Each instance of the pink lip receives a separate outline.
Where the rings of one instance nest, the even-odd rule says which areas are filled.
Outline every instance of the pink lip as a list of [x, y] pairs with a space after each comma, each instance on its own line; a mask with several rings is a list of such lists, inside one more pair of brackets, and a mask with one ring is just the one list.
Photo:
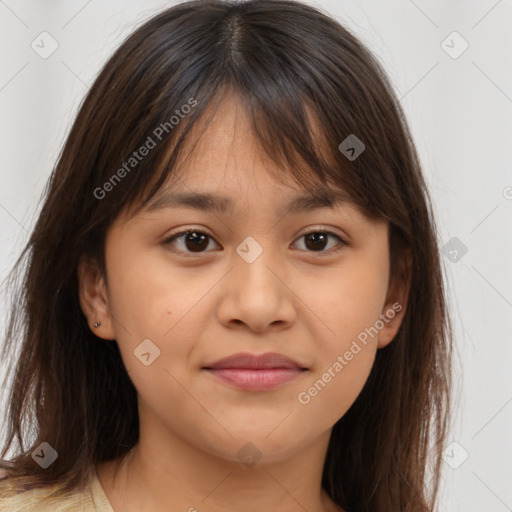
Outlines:
[[290, 381], [299, 376], [302, 371], [298, 368], [293, 369], [289, 368], [276, 368], [272, 369], [262, 369], [258, 370], [252, 369], [207, 369], [210, 373], [229, 383], [234, 385], [239, 388], [244, 390], [261, 391], [271, 389]]
[[268, 353], [260, 355], [255, 355], [247, 353], [239, 353], [205, 366], [204, 369], [208, 370], [211, 374], [241, 389], [256, 391], [271, 389], [297, 378], [307, 368], [303, 368], [300, 364], [283, 355], [275, 353]]

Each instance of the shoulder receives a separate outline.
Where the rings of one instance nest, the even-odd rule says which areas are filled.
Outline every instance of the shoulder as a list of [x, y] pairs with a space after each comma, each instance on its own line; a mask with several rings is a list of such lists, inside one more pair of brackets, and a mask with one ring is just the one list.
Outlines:
[[31, 489], [6, 497], [0, 498], [0, 512], [70, 512], [80, 510], [87, 512], [96, 510], [90, 501], [81, 492], [76, 492], [62, 496], [58, 496], [50, 497], [51, 492], [56, 490], [54, 486], [50, 486], [42, 489]]
[[[63, 494], [52, 495], [59, 488], [53, 485], [42, 488], [35, 488], [14, 494], [9, 490], [9, 486], [6, 480], [0, 474], [0, 512], [74, 512], [78, 511], [85, 512], [114, 512], [102, 500], [96, 501], [98, 493], [96, 479], [83, 491], [77, 490]], [[94, 491], [96, 488], [96, 496]]]

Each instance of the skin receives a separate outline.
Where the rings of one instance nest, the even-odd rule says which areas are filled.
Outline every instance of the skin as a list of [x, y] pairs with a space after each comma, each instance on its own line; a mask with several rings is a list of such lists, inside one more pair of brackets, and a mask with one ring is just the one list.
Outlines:
[[[244, 111], [234, 98], [224, 100], [218, 115], [204, 133], [184, 176], [174, 189], [222, 193], [234, 201], [234, 213], [206, 212], [182, 207], [143, 212], [131, 219], [122, 213], [109, 230], [106, 241], [106, 276], [102, 275], [94, 261], [83, 256], [79, 266], [80, 302], [92, 331], [101, 338], [117, 340], [124, 363], [139, 395], [140, 440], [123, 463], [118, 477], [114, 482], [112, 462], [97, 467], [102, 486], [115, 511], [182, 511], [271, 510], [279, 512], [341, 511], [321, 488], [321, 476], [331, 430], [356, 399], [368, 377], [377, 351], [392, 341], [404, 316], [407, 290], [389, 283], [388, 223], [370, 219], [348, 204], [282, 215], [279, 210], [293, 198], [307, 192], [296, 185], [275, 182], [265, 169], [273, 163], [264, 159], [253, 138]], [[259, 392], [236, 389], [202, 369], [204, 365], [237, 352], [279, 352], [309, 368], [294, 380], [271, 390]], [[298, 402], [298, 395], [312, 386], [349, 348], [359, 333], [370, 327], [397, 302], [404, 307], [365, 345], [307, 405]], [[191, 226], [211, 236], [203, 252], [189, 251], [185, 236], [165, 245], [163, 240]], [[254, 238], [264, 250], [254, 262], [248, 264], [235, 250], [248, 235]], [[160, 356], [146, 367], [133, 352], [148, 337], [160, 349]], [[341, 242], [331, 234], [323, 249], [310, 248], [303, 234], [333, 232], [349, 244], [334, 252]], [[260, 458], [251, 468], [243, 463], [236, 453], [248, 443], [253, 443]]]

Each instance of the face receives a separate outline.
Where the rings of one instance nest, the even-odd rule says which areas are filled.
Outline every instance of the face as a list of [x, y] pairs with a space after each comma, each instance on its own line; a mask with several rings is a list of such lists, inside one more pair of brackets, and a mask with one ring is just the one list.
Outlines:
[[[117, 342], [127, 370], [137, 390], [141, 420], [147, 432], [158, 429], [188, 442], [202, 451], [236, 462], [240, 448], [250, 441], [268, 461], [282, 460], [307, 446], [329, 431], [355, 401], [369, 375], [377, 350], [393, 340], [403, 313], [400, 297], [389, 294], [388, 223], [370, 219], [348, 203], [288, 211], [291, 202], [309, 192], [292, 183], [286, 185], [271, 178], [267, 171], [270, 161], [263, 160], [252, 137], [247, 119], [238, 103], [226, 101], [202, 137], [181, 179], [159, 192], [153, 207], [131, 218], [123, 213], [112, 226], [106, 238], [106, 279], [93, 273], [91, 265], [80, 264], [81, 305], [96, 335]], [[279, 353], [297, 362], [302, 370], [269, 370], [263, 379], [265, 388], [244, 388], [219, 376], [222, 372], [207, 370], [214, 362], [237, 353], [262, 354]], [[184, 205], [167, 195], [179, 193], [212, 194], [227, 197], [230, 205], [214, 210], [197, 206], [212, 206], [207, 202]], [[226, 377], [250, 378], [248, 370], [225, 372]], [[102, 323], [98, 329], [92, 326], [97, 319]]]

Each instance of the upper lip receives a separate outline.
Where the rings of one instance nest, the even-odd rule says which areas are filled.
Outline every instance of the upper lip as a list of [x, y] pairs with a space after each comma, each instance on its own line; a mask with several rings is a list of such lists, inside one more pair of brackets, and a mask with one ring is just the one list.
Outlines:
[[240, 369], [269, 369], [274, 368], [307, 369], [297, 362], [281, 354], [275, 353], [266, 353], [259, 355], [247, 353], [237, 353], [205, 366], [203, 367], [207, 369], [235, 368]]

